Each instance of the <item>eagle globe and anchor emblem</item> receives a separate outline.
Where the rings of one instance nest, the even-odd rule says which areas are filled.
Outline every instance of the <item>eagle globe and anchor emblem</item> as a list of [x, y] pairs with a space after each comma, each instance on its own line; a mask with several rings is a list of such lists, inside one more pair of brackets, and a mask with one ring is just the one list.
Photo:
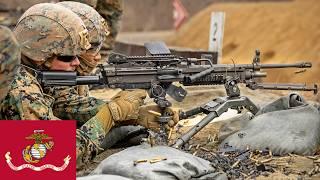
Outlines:
[[52, 150], [54, 143], [53, 141], [43, 142], [43, 140], [52, 140], [52, 137], [50, 137], [46, 134], [42, 133], [44, 131], [42, 130], [35, 130], [33, 134], [25, 138], [35, 140], [35, 143], [32, 145], [28, 145], [23, 151], [23, 157], [26, 162], [31, 163], [37, 163], [43, 158], [46, 156], [47, 150]]
[[55, 171], [63, 171], [68, 165], [71, 159], [69, 155], [64, 159], [64, 163], [62, 166], [58, 167], [50, 164], [46, 164], [39, 167], [37, 167], [32, 164], [35, 164], [39, 162], [44, 158], [45, 158], [48, 152], [52, 150], [54, 145], [53, 138], [48, 135], [44, 133], [44, 130], [34, 130], [34, 133], [25, 138], [27, 139], [36, 141], [32, 145], [28, 145], [24, 148], [22, 152], [23, 158], [26, 162], [31, 164], [24, 164], [17, 167], [17, 166], [13, 165], [11, 161], [12, 159], [10, 156], [10, 152], [6, 152], [5, 156], [7, 163], [12, 170], [18, 171], [27, 168], [37, 171], [41, 171], [45, 169], [51, 169]]

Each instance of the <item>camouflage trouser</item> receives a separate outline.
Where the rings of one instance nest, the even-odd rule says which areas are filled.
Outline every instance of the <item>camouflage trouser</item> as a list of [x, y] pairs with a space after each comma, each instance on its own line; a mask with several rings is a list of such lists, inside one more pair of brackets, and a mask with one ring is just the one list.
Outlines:
[[76, 134], [76, 145], [77, 165], [77, 169], [79, 169], [86, 165], [86, 164], [94, 159], [103, 149], [101, 148], [101, 144], [102, 144], [107, 132], [104, 129], [97, 119], [93, 118], [92, 118], [79, 129], [77, 129]]

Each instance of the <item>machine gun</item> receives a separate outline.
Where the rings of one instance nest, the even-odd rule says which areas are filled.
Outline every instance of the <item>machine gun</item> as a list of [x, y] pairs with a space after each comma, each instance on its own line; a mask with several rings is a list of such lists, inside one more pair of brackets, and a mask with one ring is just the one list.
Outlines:
[[[187, 91], [181, 86], [174, 85], [175, 81], [185, 86], [210, 85], [220, 85], [224, 84], [227, 96], [223, 98], [219, 98], [212, 101], [203, 106], [180, 114], [181, 119], [200, 113], [206, 113], [208, 116], [178, 140], [174, 146], [179, 147], [189, 140], [192, 136], [198, 132], [214, 118], [219, 116], [230, 108], [236, 108], [245, 107], [254, 114], [258, 111], [257, 106], [246, 97], [240, 96], [240, 91], [237, 85], [239, 83], [244, 83], [248, 88], [253, 89], [293, 90], [300, 91], [313, 91], [316, 95], [317, 91], [317, 85], [312, 86], [308, 86], [301, 84], [262, 84], [256, 80], [268, 76], [262, 69], [285, 68], [311, 68], [312, 64], [307, 62], [288, 64], [260, 64], [260, 52], [256, 51], [252, 64], [213, 64], [209, 56], [204, 55], [202, 58], [188, 58], [172, 55], [168, 49], [162, 45], [157, 44], [149, 46], [149, 52], [154, 52], [147, 56], [127, 56], [120, 54], [111, 54], [109, 58], [108, 64], [98, 66], [99, 72], [94, 76], [77, 76], [76, 72], [61, 72], [43, 71], [38, 73], [38, 80], [44, 86], [62, 86], [87, 85], [91, 84], [93, 88], [103, 88], [107, 87], [111, 88], [132, 89], [148, 89], [149, 95], [160, 108], [164, 109], [171, 106], [171, 102], [166, 99], [167, 94], [180, 103], [186, 97]], [[171, 116], [163, 114], [158, 118], [162, 128], [160, 133], [163, 140], [167, 137], [165, 132], [164, 125], [170, 120]]]

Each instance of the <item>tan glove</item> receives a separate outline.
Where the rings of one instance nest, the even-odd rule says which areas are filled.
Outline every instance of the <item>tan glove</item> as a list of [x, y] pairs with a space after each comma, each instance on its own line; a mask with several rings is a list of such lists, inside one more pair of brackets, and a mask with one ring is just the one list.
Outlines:
[[[139, 108], [143, 103], [144, 100], [146, 96], [146, 92], [143, 90], [135, 90], [133, 91], [125, 91], [119, 92], [116, 96], [112, 98], [112, 101], [107, 104], [102, 106], [99, 110], [95, 117], [95, 120], [99, 121], [101, 125], [105, 132], [106, 134], [116, 123], [120, 123], [124, 122], [124, 125], [128, 119], [129, 120], [136, 122], [138, 118]], [[133, 123], [128, 121], [127, 125], [128, 124], [132, 124]]]
[[142, 106], [146, 97], [146, 91], [144, 90], [134, 90], [132, 91], [122, 91], [118, 93], [115, 97], [114, 96], [109, 104], [108, 102], [108, 106], [114, 121], [122, 121], [138, 119], [139, 111], [139, 107]]
[[[144, 106], [140, 107], [139, 112], [139, 117], [137, 121], [138, 124], [150, 129], [157, 131], [161, 130], [160, 129], [160, 126], [158, 118], [159, 118], [161, 110], [160, 109], [157, 105], [147, 105], [149, 106]], [[165, 109], [164, 113], [168, 115], [172, 116], [172, 120], [169, 121], [165, 126], [166, 129], [169, 130], [176, 125], [179, 121], [179, 110], [177, 109], [171, 108], [169, 107]], [[156, 114], [159, 113], [158, 115]]]

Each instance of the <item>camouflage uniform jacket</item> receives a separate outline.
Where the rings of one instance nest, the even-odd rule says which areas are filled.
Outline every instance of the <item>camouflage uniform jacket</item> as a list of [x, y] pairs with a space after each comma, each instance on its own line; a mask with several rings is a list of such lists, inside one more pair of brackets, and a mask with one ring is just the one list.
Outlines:
[[89, 91], [88, 86], [74, 86], [70, 87], [64, 86], [58, 87], [48, 87], [43, 89], [45, 93], [51, 96], [55, 99], [53, 103], [53, 114], [60, 119], [70, 120], [77, 120], [78, 125], [81, 125], [94, 116], [95, 116], [98, 111], [100, 106], [107, 103], [101, 100], [89, 96]]
[[[54, 103], [54, 98], [44, 93], [42, 88], [35, 77], [30, 73], [22, 66], [17, 73], [13, 81], [9, 91], [7, 95], [0, 105], [0, 112], [1, 119], [14, 120], [58, 120], [59, 118], [55, 117], [53, 113], [52, 107]], [[77, 130], [76, 138], [77, 156], [77, 167], [79, 167], [86, 163], [90, 160], [94, 158], [102, 149], [100, 147], [104, 138], [106, 134], [110, 129], [104, 129], [102, 126], [101, 121], [98, 117], [94, 116], [78, 129]], [[111, 128], [113, 122], [109, 122]]]
[[1, 119], [19, 120], [23, 119], [32, 120], [37, 120], [39, 119], [44, 120], [59, 119], [54, 116], [51, 108], [54, 101], [54, 98], [43, 93], [43, 91], [40, 85], [35, 77], [25, 70], [25, 68], [21, 67], [11, 84], [10, 90], [9, 90], [8, 94], [3, 101], [0, 108], [1, 114]]

